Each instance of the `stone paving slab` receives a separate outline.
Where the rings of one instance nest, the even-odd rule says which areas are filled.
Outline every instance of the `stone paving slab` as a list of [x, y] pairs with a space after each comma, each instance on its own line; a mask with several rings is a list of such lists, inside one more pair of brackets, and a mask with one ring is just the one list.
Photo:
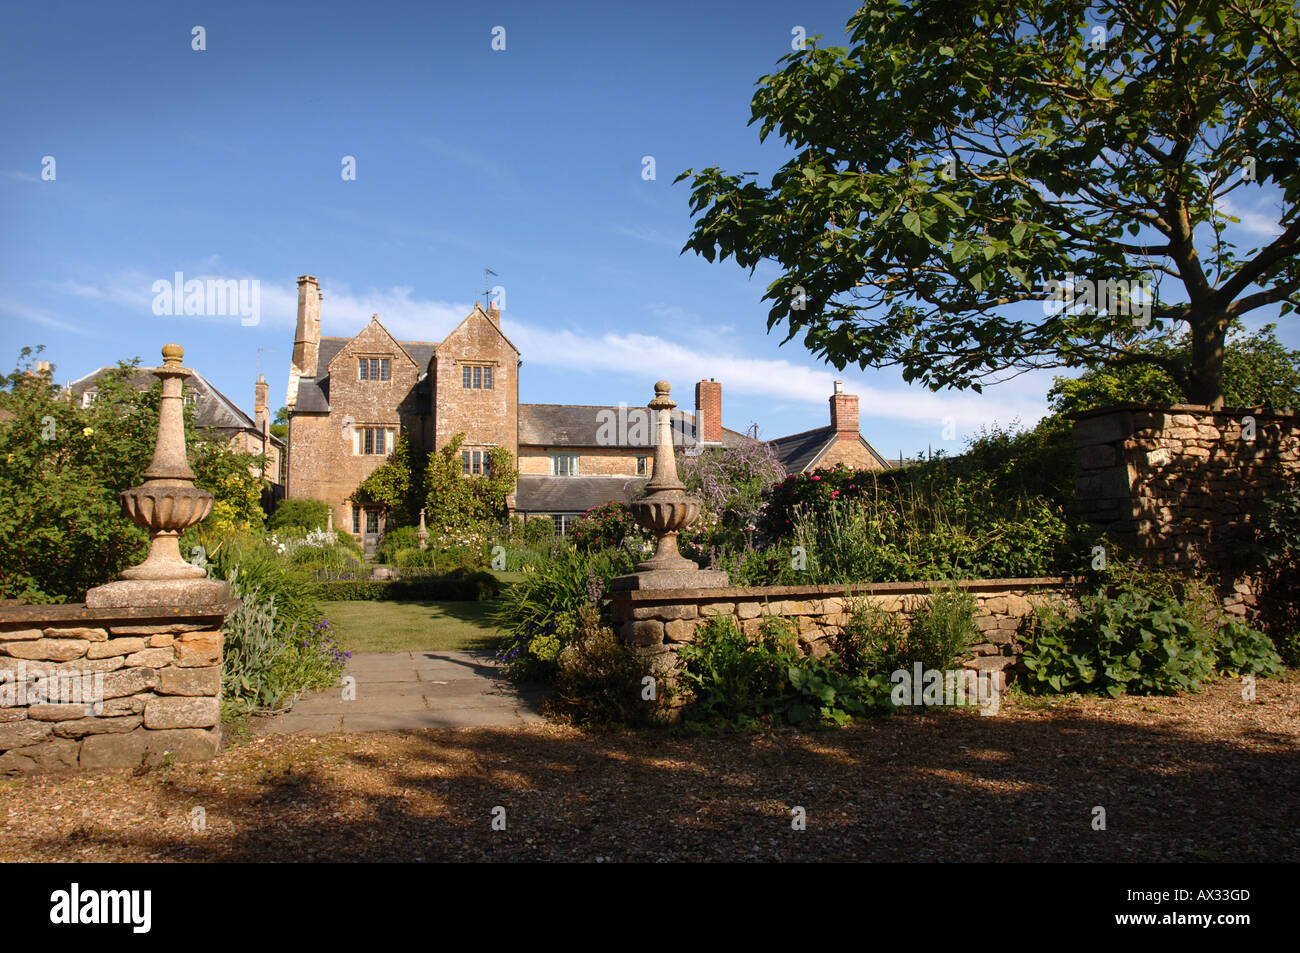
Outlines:
[[356, 700], [343, 701], [341, 685], [299, 699], [290, 712], [267, 720], [260, 726], [264, 732], [292, 734], [395, 730], [447, 727], [500, 727], [545, 722], [537, 708], [546, 691], [540, 686], [517, 687], [504, 678], [490, 653], [461, 651], [363, 653], [350, 659], [344, 674], [356, 678]]

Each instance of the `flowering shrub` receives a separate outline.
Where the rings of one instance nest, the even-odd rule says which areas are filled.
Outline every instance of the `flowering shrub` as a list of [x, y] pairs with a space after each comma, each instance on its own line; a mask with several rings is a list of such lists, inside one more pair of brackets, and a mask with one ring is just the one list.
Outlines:
[[638, 542], [644, 541], [644, 534], [639, 529], [628, 505], [613, 501], [590, 509], [571, 525], [568, 538], [580, 550], [585, 552], [597, 549], [618, 547], [630, 536], [636, 537]]
[[504, 591], [495, 618], [497, 624], [512, 640], [498, 655], [511, 677], [520, 680], [553, 681], [556, 673], [557, 656], [578, 632], [581, 607], [600, 603], [612, 577], [632, 571], [635, 559], [624, 548], [581, 553], [573, 546], [557, 550], [541, 561], [523, 567], [522, 578]]
[[735, 446], [707, 449], [697, 455], [678, 454], [677, 461], [679, 476], [689, 492], [701, 498], [703, 504], [701, 516], [683, 536], [683, 541], [698, 552], [718, 547], [747, 548], [753, 545], [757, 523], [764, 504], [764, 493], [785, 476], [785, 469], [777, 459], [770, 444], [746, 442]]

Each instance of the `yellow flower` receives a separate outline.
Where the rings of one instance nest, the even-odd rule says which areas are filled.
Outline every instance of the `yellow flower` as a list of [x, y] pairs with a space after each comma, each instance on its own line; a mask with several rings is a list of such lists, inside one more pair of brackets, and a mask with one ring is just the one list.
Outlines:
[[88, 436], [92, 435], [94, 432], [93, 428], [89, 427], [85, 427], [82, 431], [83, 435]]

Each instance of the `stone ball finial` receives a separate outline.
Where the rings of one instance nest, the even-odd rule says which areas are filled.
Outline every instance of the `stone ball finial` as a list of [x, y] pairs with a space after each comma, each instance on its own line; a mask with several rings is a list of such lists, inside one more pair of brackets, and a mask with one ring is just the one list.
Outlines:
[[164, 345], [161, 352], [166, 366], [181, 366], [184, 353], [182, 345], [174, 343], [169, 343]]
[[656, 397], [668, 396], [670, 393], [670, 383], [665, 380], [656, 381], [655, 388]]

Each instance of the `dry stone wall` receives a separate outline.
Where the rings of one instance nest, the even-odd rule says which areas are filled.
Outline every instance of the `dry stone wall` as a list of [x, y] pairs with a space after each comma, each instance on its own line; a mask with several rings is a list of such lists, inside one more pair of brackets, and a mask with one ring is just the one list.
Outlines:
[[1077, 514], [1119, 545], [1156, 564], [1215, 576], [1228, 613], [1248, 617], [1257, 604], [1256, 581], [1250, 576], [1240, 550], [1253, 539], [1250, 510], [1283, 482], [1294, 483], [1300, 473], [1300, 415], [1246, 408], [1214, 410], [1192, 404], [1161, 408], [1132, 405], [1093, 412], [1078, 418], [1074, 426]]
[[[783, 616], [798, 625], [800, 643], [805, 652], [820, 657], [828, 652], [848, 621], [852, 602], [872, 603], [884, 611], [902, 614], [905, 622], [929, 601], [933, 583], [904, 582], [846, 586], [769, 587], [622, 591], [613, 593], [613, 614], [618, 635], [654, 659], [656, 670], [670, 675], [677, 667], [677, 649], [694, 640], [696, 629], [713, 616], [732, 617], [746, 635], [756, 635], [764, 617]], [[1077, 584], [1063, 577], [964, 581], [945, 583], [969, 591], [977, 601], [976, 621], [982, 636], [961, 664], [982, 674], [1000, 674], [1003, 681], [1013, 672], [1023, 651], [1019, 638], [1037, 602], [1075, 597]]]
[[89, 609], [81, 605], [47, 606], [0, 606], [0, 774], [74, 770], [97, 770], [155, 764], [169, 754], [177, 761], [203, 760], [216, 754], [220, 746], [222, 621], [231, 604], [201, 610], [156, 608]]

